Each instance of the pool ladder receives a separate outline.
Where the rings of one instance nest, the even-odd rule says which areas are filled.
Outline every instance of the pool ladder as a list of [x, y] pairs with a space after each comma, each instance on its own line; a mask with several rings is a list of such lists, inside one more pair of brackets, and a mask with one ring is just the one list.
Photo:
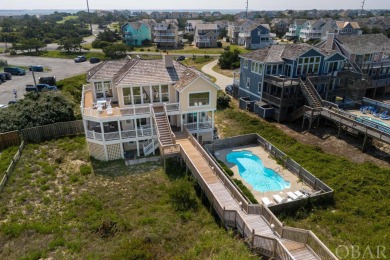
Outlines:
[[281, 167], [279, 166], [275, 168], [274, 171], [282, 175], [284, 175], [284, 173], [282, 171]]

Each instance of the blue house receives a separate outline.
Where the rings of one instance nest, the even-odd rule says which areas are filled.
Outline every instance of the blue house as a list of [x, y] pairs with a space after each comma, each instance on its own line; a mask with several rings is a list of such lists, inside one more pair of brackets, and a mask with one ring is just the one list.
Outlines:
[[306, 84], [301, 80], [311, 77], [313, 86], [321, 97], [326, 100], [334, 101], [339, 93], [337, 90], [340, 85], [340, 81], [334, 79], [334, 75], [344, 68], [345, 57], [336, 51], [326, 51], [307, 44], [293, 44], [289, 45], [274, 45], [248, 53], [240, 55], [240, 79], [238, 93], [240, 100], [245, 102], [249, 107], [244, 107], [253, 111], [260, 111], [259, 116], [273, 118], [278, 121], [282, 121], [287, 120], [292, 113], [303, 106], [307, 101], [301, 90], [302, 84]]
[[270, 28], [268, 24], [255, 24], [245, 29], [245, 31], [241, 33], [239, 33], [239, 43], [244, 46], [248, 49], [257, 49], [264, 48], [269, 46], [274, 43], [270, 34]]
[[130, 22], [126, 24], [121, 27], [124, 41], [126, 45], [133, 46], [140, 46], [145, 45], [143, 44], [147, 42], [151, 43], [152, 37], [151, 33], [151, 29], [149, 25], [145, 23], [139, 22]]

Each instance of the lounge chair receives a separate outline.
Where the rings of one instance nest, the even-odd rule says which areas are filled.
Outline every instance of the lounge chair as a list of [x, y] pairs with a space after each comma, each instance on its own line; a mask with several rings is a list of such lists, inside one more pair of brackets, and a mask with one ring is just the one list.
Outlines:
[[264, 205], [268, 207], [274, 205], [274, 203], [267, 198], [269, 197], [265, 197], [261, 198], [261, 199]]
[[382, 114], [381, 113], [379, 117], [381, 118], [379, 119], [388, 120], [390, 119], [390, 116], [387, 115], [388, 113], [387, 109], [386, 112], [385, 110]]
[[287, 198], [282, 198], [280, 195], [276, 194], [278, 195], [273, 195], [274, 200], [279, 204], [287, 202]]
[[298, 198], [298, 197], [295, 193], [291, 192], [287, 192], [287, 194], [286, 192], [287, 196], [293, 200], [299, 199]]
[[321, 193], [321, 190], [314, 191], [303, 188], [299, 191], [301, 192], [307, 196], [313, 196], [318, 194]]
[[97, 104], [97, 111], [102, 112], [103, 110], [103, 108], [101, 104]]
[[304, 195], [301, 191], [297, 190], [299, 191], [295, 191], [294, 193], [297, 197], [297, 199], [301, 199], [301, 198], [305, 197], [305, 193]]
[[112, 115], [113, 114], [113, 110], [110, 104], [109, 106], [108, 104], [107, 109], [107, 115]]

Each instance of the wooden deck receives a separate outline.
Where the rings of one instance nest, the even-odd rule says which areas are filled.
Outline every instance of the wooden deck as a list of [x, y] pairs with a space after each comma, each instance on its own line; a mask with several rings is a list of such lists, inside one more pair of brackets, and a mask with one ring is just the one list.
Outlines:
[[289, 252], [291, 257], [283, 258], [276, 258], [279, 259], [305, 259], [309, 260], [314, 259], [320, 259], [316, 256], [304, 244], [285, 239], [281, 239], [263, 218], [258, 214], [248, 214], [243, 210], [238, 202], [234, 199], [232, 195], [221, 180], [217, 176], [202, 155], [191, 142], [189, 139], [182, 135], [176, 137], [176, 144], [180, 145], [182, 150], [187, 154], [190, 159], [210, 190], [214, 197], [225, 210], [231, 210], [236, 211], [243, 221], [245, 225], [244, 226], [250, 230], [254, 234], [268, 237], [280, 241]]

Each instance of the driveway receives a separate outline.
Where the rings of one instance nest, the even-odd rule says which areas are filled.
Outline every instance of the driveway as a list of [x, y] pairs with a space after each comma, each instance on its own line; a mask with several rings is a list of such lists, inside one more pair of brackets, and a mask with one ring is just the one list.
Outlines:
[[[76, 63], [71, 59], [66, 59], [46, 58], [40, 57], [18, 56], [7, 56], [3, 54], [0, 57], [1, 60], [7, 60], [9, 65], [18, 66], [23, 66], [27, 67], [31, 65], [41, 65], [48, 69], [48, 71], [42, 72], [35, 72], [36, 81], [38, 82], [39, 77], [56, 76], [56, 79], [59, 80], [81, 74], [85, 73], [92, 67], [96, 66], [96, 64], [91, 64], [88, 62]], [[34, 84], [32, 72], [27, 70], [25, 76], [13, 76], [11, 80], [7, 81], [0, 85], [0, 104], [8, 104], [9, 101], [14, 99], [13, 89], [16, 89], [18, 98], [22, 98], [25, 93], [25, 86], [28, 84]]]
[[226, 76], [216, 72], [215, 71], [211, 69], [218, 64], [218, 60], [216, 60], [214, 61], [209, 63], [204, 66], [203, 66], [201, 70], [205, 73], [206, 73], [216, 78], [216, 85], [217, 85], [223, 90], [225, 89], [226, 85], [230, 85], [233, 84], [233, 78], [229, 77]]

